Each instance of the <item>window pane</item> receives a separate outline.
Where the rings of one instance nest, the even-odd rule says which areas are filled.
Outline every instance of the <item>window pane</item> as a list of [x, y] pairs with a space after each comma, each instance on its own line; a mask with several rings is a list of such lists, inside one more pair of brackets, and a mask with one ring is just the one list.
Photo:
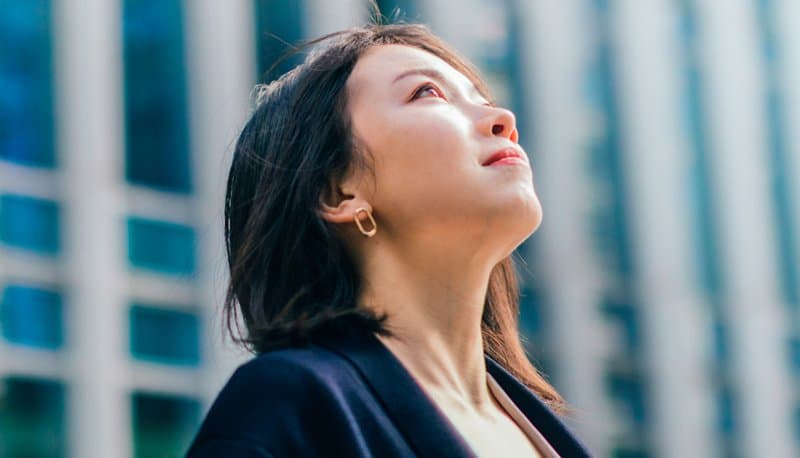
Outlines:
[[27, 165], [54, 167], [52, 65], [50, 0], [5, 0], [0, 8], [0, 154], [0, 159]]
[[183, 29], [183, 20], [180, 0], [124, 0], [123, 5], [123, 32], [126, 156], [126, 177], [131, 183], [174, 192], [187, 193], [191, 191], [191, 183], [188, 147], [187, 114]]
[[4, 289], [0, 306], [0, 323], [4, 338], [13, 343], [35, 347], [55, 349], [60, 348], [63, 343], [63, 322], [61, 297], [58, 293], [37, 288], [15, 285], [10, 285]]
[[48, 458], [65, 456], [66, 442], [64, 415], [64, 388], [60, 382], [16, 377], [11, 377], [0, 381], [0, 456], [8, 458]]
[[788, 344], [789, 348], [790, 368], [792, 372], [795, 376], [800, 377], [800, 335], [799, 337], [791, 338]]
[[132, 306], [129, 313], [130, 321], [130, 351], [135, 358], [165, 363], [188, 365], [196, 365], [199, 361], [199, 320], [197, 316], [191, 313], [173, 310], [162, 309], [155, 307], [137, 304]]
[[377, 3], [381, 12], [385, 17], [386, 22], [399, 22], [397, 21], [413, 22], [417, 19], [413, 0], [378, 0]]
[[268, 75], [266, 73], [273, 63], [289, 49], [285, 43], [294, 44], [300, 41], [303, 37], [303, 2], [299, 0], [289, 2], [282, 0], [254, 0], [255, 20], [258, 80], [267, 82], [281, 75], [301, 62], [301, 58], [295, 55], [283, 61]]
[[200, 407], [198, 402], [191, 399], [148, 393], [134, 393], [132, 397], [133, 425], [134, 457], [139, 458], [160, 458], [183, 457], [199, 424], [199, 415]]
[[176, 274], [192, 274], [195, 269], [195, 257], [194, 253], [195, 241], [194, 230], [190, 227], [158, 221], [132, 217], [128, 219], [127, 225], [128, 235], [128, 257], [130, 262], [134, 267], [159, 271], [163, 273]]
[[640, 375], [634, 372], [626, 371], [617, 371], [611, 370], [606, 377], [607, 388], [612, 398], [618, 400], [624, 408], [627, 415], [635, 424], [643, 426], [647, 420], [647, 402], [644, 381]]
[[0, 196], [0, 242], [16, 247], [45, 254], [56, 254], [59, 250], [59, 211], [58, 206], [55, 202], [26, 196], [5, 194]]
[[601, 309], [607, 318], [615, 320], [624, 340], [626, 350], [633, 353], [640, 349], [640, 340], [638, 324], [638, 316], [636, 307], [629, 303], [610, 300], [607, 299], [601, 306]]

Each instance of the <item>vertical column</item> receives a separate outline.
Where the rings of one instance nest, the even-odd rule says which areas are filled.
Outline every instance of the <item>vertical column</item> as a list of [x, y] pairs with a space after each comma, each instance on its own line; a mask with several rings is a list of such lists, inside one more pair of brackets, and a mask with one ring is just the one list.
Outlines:
[[126, 377], [124, 338], [127, 334], [124, 309], [122, 260], [124, 253], [121, 188], [123, 150], [121, 108], [121, 38], [119, 4], [103, 0], [65, 0], [54, 3], [55, 65], [57, 88], [58, 148], [63, 161], [64, 218], [67, 345], [72, 371], [68, 379], [67, 419], [70, 438], [70, 456], [93, 458], [123, 456], [131, 449], [129, 401], [122, 385]]
[[776, 257], [775, 231], [769, 189], [764, 95], [764, 77], [758, 52], [754, 10], [750, 2], [733, 2], [722, 8], [713, 0], [698, 0], [697, 5], [704, 26], [703, 61], [707, 62], [710, 138], [714, 153], [711, 159], [712, 176], [720, 199], [721, 254], [726, 270], [727, 299], [731, 317], [732, 349], [740, 410], [738, 429], [743, 440], [744, 454], [748, 456], [794, 456], [790, 402], [792, 389], [785, 363], [785, 338], [788, 332], [784, 308], [780, 303]]
[[586, 229], [593, 194], [585, 177], [587, 166], [584, 150], [592, 125], [583, 100], [584, 76], [589, 56], [589, 44], [580, 0], [554, 1], [538, 0], [517, 2], [526, 24], [521, 31], [521, 51], [527, 66], [524, 70], [525, 78], [531, 83], [528, 129], [536, 132], [535, 140], [528, 152], [532, 156], [535, 184], [543, 209], [543, 224], [534, 236], [539, 238], [540, 259], [546, 266], [542, 283], [548, 285], [549, 313], [551, 318], [549, 334], [554, 336], [553, 345], [555, 376], [559, 389], [575, 412], [571, 424], [593, 452], [601, 454], [610, 448], [609, 438], [616, 422], [605, 414], [610, 410], [603, 388], [604, 361], [608, 356], [610, 344], [597, 311], [603, 281], [593, 262], [592, 242]]
[[254, 82], [256, 56], [254, 46], [252, 2], [219, 2], [215, 0], [198, 0], [185, 3], [187, 20], [186, 35], [190, 99], [190, 118], [192, 150], [192, 164], [195, 180], [198, 245], [197, 303], [202, 309], [201, 339], [203, 358], [205, 405], [209, 404], [237, 365], [247, 358], [249, 354], [234, 346], [223, 334], [222, 310], [228, 279], [223, 230], [225, 187], [234, 144], [249, 112], [250, 92]]
[[635, 243], [642, 304], [643, 333], [648, 353], [646, 360], [651, 390], [653, 432], [658, 454], [665, 456], [710, 456], [714, 454], [712, 440], [713, 408], [705, 371], [704, 330], [710, 328], [691, 276], [695, 271], [687, 184], [690, 170], [689, 147], [683, 113], [678, 42], [678, 25], [673, 3], [667, 0], [641, 1], [625, 0], [617, 3], [615, 26], [620, 82], [625, 94], [620, 100], [620, 111], [625, 123], [625, 161], [629, 168], [630, 189], [635, 190], [629, 197], [636, 223], [632, 226]]
[[[470, 55], [470, 46], [474, 28], [474, 20], [471, 15], [478, 10], [476, 6], [477, 0], [461, 0], [429, 1], [425, 2], [417, 0], [416, 7], [420, 19], [430, 26], [432, 31], [464, 55]], [[458, 10], [458, 14], [453, 13]]]
[[326, 0], [304, 0], [305, 18], [307, 26], [307, 34], [306, 39], [312, 39], [325, 34], [366, 23], [370, 12], [367, 1], [365, 0], [340, 0], [333, 2]]
[[[781, 73], [778, 77], [778, 83], [783, 96], [784, 120], [784, 131], [786, 142], [787, 159], [790, 176], [789, 181], [794, 184], [795, 195], [790, 197], [795, 218], [794, 227], [800, 228], [800, 127], [800, 95], [800, 35], [800, 2], [789, 1], [773, 1], [772, 12], [776, 27], [775, 31], [780, 48]], [[800, 258], [794, 261], [800, 266]], [[795, 281], [800, 282], [800, 278]]]

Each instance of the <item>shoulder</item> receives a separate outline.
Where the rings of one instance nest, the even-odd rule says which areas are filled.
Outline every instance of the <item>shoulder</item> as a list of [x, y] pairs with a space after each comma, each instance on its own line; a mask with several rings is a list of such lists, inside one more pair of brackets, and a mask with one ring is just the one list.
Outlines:
[[245, 444], [253, 448], [253, 456], [270, 456], [272, 444], [290, 441], [300, 444], [310, 440], [315, 431], [325, 425], [316, 423], [323, 418], [334, 418], [346, 408], [346, 401], [338, 394], [349, 385], [357, 383], [349, 364], [336, 354], [321, 347], [310, 346], [304, 348], [279, 350], [258, 356], [237, 368], [216, 398], [203, 422], [190, 451], [190, 456], [207, 456], [195, 452], [223, 442]]
[[307, 392], [308, 388], [321, 387], [341, 383], [349, 369], [346, 362], [338, 355], [321, 347], [310, 346], [302, 348], [281, 350], [267, 353], [254, 358], [239, 367], [233, 374], [221, 393], [221, 397], [229, 392], [236, 395], [259, 393], [260, 397], [268, 397], [270, 393], [269, 388], [281, 389], [281, 394], [285, 396], [297, 392]]

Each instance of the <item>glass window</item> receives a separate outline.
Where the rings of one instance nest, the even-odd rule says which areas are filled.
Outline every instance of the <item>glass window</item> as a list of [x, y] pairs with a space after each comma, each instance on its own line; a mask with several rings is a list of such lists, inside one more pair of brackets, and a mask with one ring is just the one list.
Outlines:
[[766, 109], [763, 114], [766, 119], [771, 183], [770, 187], [773, 197], [773, 208], [779, 248], [777, 257], [781, 286], [785, 301], [795, 307], [800, 306], [800, 285], [798, 281], [800, 274], [797, 265], [800, 257], [792, 198], [800, 190], [792, 180], [793, 172], [790, 165], [791, 150], [787, 136], [786, 107], [784, 101], [786, 97], [780, 80], [781, 50], [776, 33], [775, 18], [776, 10], [772, 2], [767, 0], [756, 1], [757, 23], [761, 44], [766, 83], [764, 98]]
[[729, 360], [729, 331], [725, 323], [719, 320], [719, 317], [715, 317], [716, 319], [712, 324], [711, 330], [712, 346], [713, 355], [716, 361], [721, 364], [726, 364]]
[[725, 436], [730, 436], [735, 433], [736, 427], [735, 417], [736, 401], [733, 391], [729, 386], [723, 386], [716, 392], [717, 400], [717, 427], [719, 432]]
[[299, 0], [289, 2], [282, 0], [254, 0], [257, 62], [257, 80], [263, 82], [269, 82], [302, 62], [301, 56], [294, 55], [282, 61], [268, 74], [266, 73], [274, 63], [295, 44], [303, 39], [304, 31], [303, 22], [304, 2]]
[[130, 323], [130, 351], [134, 358], [170, 364], [189, 365], [196, 365], [199, 361], [199, 319], [195, 314], [176, 310], [170, 310], [147, 305], [135, 304], [130, 309], [129, 315]]
[[593, 0], [592, 4], [595, 9], [595, 20], [593, 61], [587, 66], [583, 82], [583, 93], [587, 107], [598, 121], [594, 136], [587, 144], [588, 167], [595, 181], [595, 187], [599, 191], [592, 226], [597, 247], [609, 271], [614, 271], [623, 281], [633, 274], [634, 262], [628, 224], [627, 189], [622, 137], [622, 127], [618, 110], [617, 76], [614, 65], [615, 57], [611, 35], [611, 22], [605, 0]]
[[10, 377], [0, 381], [0, 456], [11, 458], [45, 458], [66, 456], [66, 439], [64, 413], [64, 388], [60, 382], [48, 380], [17, 377]]
[[800, 402], [795, 404], [794, 412], [793, 425], [796, 439], [799, 444], [800, 442]]
[[714, 301], [720, 301], [719, 296], [724, 289], [723, 278], [719, 256], [716, 221], [714, 217], [715, 197], [711, 186], [709, 157], [710, 148], [706, 132], [706, 107], [698, 46], [700, 32], [694, 7], [688, 2], [682, 0], [679, 4], [679, 28], [677, 33], [681, 50], [682, 77], [684, 86], [682, 99], [683, 111], [683, 126], [689, 142], [693, 159], [687, 180], [688, 196], [688, 203], [692, 212], [695, 250], [699, 273], [699, 283], [705, 293]]
[[413, 0], [377, 0], [377, 3], [383, 16], [385, 16], [385, 22], [399, 22], [397, 21], [414, 22], [420, 19], [416, 15], [416, 9]]
[[792, 371], [795, 376], [800, 377], [800, 335], [799, 337], [790, 338], [788, 345], [789, 349], [790, 366]]
[[194, 231], [191, 227], [170, 223], [134, 217], [130, 217], [127, 222], [128, 248], [128, 259], [133, 267], [151, 270], [169, 274], [192, 274], [195, 270], [195, 236]]
[[648, 458], [653, 456], [645, 450], [641, 448], [634, 445], [633, 446], [625, 444], [619, 444], [614, 447], [611, 452], [610, 456], [613, 458]]
[[611, 397], [618, 401], [624, 408], [630, 419], [637, 425], [643, 425], [647, 420], [647, 402], [644, 381], [641, 376], [637, 373], [629, 371], [618, 371], [612, 370], [607, 375], [606, 381], [608, 390]]
[[627, 350], [633, 352], [639, 350], [640, 341], [637, 311], [635, 307], [628, 303], [612, 301], [608, 300], [600, 307], [607, 317], [616, 321], [622, 333]]
[[2, 299], [0, 303], [0, 324], [4, 338], [12, 343], [34, 347], [54, 349], [60, 348], [63, 343], [63, 327], [62, 304], [61, 296], [56, 292], [32, 287], [16, 285], [9, 285], [3, 290]]
[[57, 254], [60, 248], [59, 217], [59, 208], [55, 202], [27, 196], [7, 194], [2, 194], [0, 198], [0, 242], [14, 247], [49, 255]]
[[182, 0], [124, 0], [122, 7], [126, 160], [126, 178], [130, 183], [178, 193], [187, 193], [191, 191], [191, 185], [187, 113], [186, 78], [184, 52]]
[[50, 167], [55, 166], [54, 149], [53, 91], [51, 32], [51, 6], [49, 0], [6, 0], [0, 8], [0, 154], [0, 159], [26, 165]]
[[132, 395], [132, 415], [134, 458], [160, 458], [183, 457], [189, 446], [199, 422], [200, 405], [196, 400], [159, 394], [138, 392]]

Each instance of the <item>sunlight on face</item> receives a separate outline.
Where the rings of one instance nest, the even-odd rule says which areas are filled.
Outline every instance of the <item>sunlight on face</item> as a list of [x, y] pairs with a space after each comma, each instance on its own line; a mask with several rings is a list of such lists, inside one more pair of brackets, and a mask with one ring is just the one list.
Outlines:
[[[355, 137], [374, 158], [375, 174], [374, 191], [371, 187], [369, 201], [382, 220], [382, 228], [394, 236], [444, 237], [458, 243], [485, 243], [491, 239], [498, 249], [510, 251], [536, 230], [542, 219], [541, 207], [534, 190], [531, 168], [524, 152], [517, 143], [518, 135], [513, 114], [508, 110], [491, 106], [466, 76], [435, 55], [414, 47], [393, 44], [371, 47], [358, 61], [347, 83], [348, 107]], [[522, 159], [501, 161], [489, 166], [483, 165], [492, 154], [507, 147], [522, 153]]]

